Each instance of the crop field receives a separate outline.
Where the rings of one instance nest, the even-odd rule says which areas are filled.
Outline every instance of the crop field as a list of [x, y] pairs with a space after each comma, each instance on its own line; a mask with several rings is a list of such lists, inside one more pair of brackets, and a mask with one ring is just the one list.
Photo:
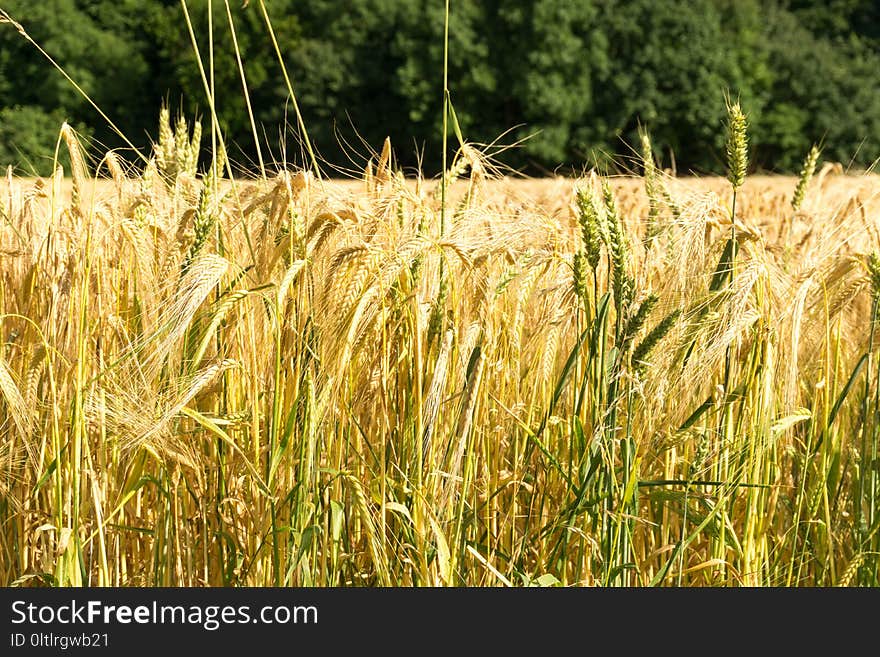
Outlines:
[[880, 561], [880, 365], [875, 334], [880, 288], [878, 177], [850, 175], [810, 154], [800, 177], [744, 177], [735, 107], [731, 114], [728, 178], [671, 178], [657, 168], [646, 137], [638, 177], [603, 176], [591, 171], [576, 179], [524, 180], [500, 177], [480, 152], [464, 143], [440, 180], [404, 179], [387, 143], [357, 180], [333, 181], [303, 170], [282, 170], [257, 180], [221, 178], [219, 166], [197, 170], [191, 131], [167, 121], [145, 172], [128, 172], [113, 155], [87, 164], [74, 131], [62, 128], [71, 169], [41, 180], [6, 177], [0, 184], [0, 585], [225, 586], [571, 586], [877, 586]]

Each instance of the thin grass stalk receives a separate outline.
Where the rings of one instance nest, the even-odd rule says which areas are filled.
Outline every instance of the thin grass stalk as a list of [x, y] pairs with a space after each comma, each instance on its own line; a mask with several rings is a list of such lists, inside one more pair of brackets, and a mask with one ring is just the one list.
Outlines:
[[247, 81], [242, 61], [233, 19], [229, 3], [229, 0], [224, 0], [225, 7], [231, 36], [233, 43], [233, 51], [235, 55], [237, 67], [242, 84], [242, 91], [246, 106], [261, 174], [262, 179], [266, 179], [267, 175], [261, 147], [261, 143], [258, 134]]
[[307, 131], [291, 81], [279, 46], [276, 38], [274, 30], [263, 0], [259, 0], [260, 9], [279, 63], [297, 120], [298, 126], [310, 160], [310, 164], [313, 172], [317, 178], [321, 179], [321, 171]]

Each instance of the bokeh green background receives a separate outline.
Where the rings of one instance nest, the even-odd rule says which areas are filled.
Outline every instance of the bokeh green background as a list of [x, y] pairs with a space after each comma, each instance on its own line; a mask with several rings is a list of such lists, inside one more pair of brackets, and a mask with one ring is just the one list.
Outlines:
[[[464, 135], [471, 141], [516, 146], [497, 154], [500, 163], [533, 174], [572, 170], [613, 159], [624, 168], [641, 124], [651, 130], [656, 154], [680, 173], [714, 173], [723, 171], [722, 119], [726, 92], [740, 99], [750, 119], [753, 170], [794, 172], [813, 141], [824, 142], [824, 158], [862, 169], [880, 155], [880, 4], [870, 0], [688, 0], [451, 0], [449, 73], [452, 98]], [[390, 135], [401, 165], [436, 174], [441, 158], [443, 0], [265, 0], [313, 143], [328, 168], [355, 169]], [[61, 64], [139, 148], [155, 138], [160, 103], [205, 119], [208, 109], [179, 0], [0, 0], [1, 6]], [[49, 172], [60, 123], [66, 119], [91, 138], [93, 156], [122, 144], [97, 113], [10, 24], [0, 24], [0, 165], [14, 164], [20, 174]], [[256, 1], [231, 0], [230, 4], [263, 144], [276, 160], [303, 161], [287, 90]], [[255, 152], [223, 0], [213, 0], [218, 115], [230, 143], [230, 158], [243, 168], [253, 168]], [[204, 56], [208, 52], [208, 1], [187, 0]]]

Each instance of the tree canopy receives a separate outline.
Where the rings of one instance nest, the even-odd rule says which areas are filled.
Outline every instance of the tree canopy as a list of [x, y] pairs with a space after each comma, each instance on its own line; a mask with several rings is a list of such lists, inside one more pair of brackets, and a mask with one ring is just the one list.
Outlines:
[[[880, 156], [880, 9], [870, 0], [690, 0], [452, 0], [449, 36], [449, 87], [458, 122], [469, 141], [513, 147], [497, 154], [502, 164], [531, 173], [573, 170], [598, 163], [623, 162], [638, 143], [638, 130], [646, 127], [665, 166], [674, 162], [678, 172], [712, 173], [722, 171], [721, 121], [727, 96], [739, 98], [750, 119], [753, 168], [793, 172], [812, 143], [822, 141], [827, 157], [864, 168]], [[362, 167], [368, 154], [390, 136], [402, 165], [435, 174], [441, 164], [444, 2], [413, 0], [264, 0], [311, 141], [327, 166], [341, 171]], [[139, 148], [156, 138], [158, 108], [164, 102], [189, 117], [210, 115], [205, 89], [180, 1], [172, 0], [4, 0], [4, 8]], [[229, 20], [230, 15], [263, 151], [268, 159], [304, 162], [287, 86], [257, 0], [228, 2], [221, 0], [185, 0], [201, 55], [214, 84], [217, 114], [233, 161], [247, 170], [256, 168], [256, 150]], [[67, 120], [91, 140], [93, 155], [125, 145], [88, 102], [10, 23], [0, 23], [0, 163], [27, 173], [49, 172], [61, 122]]]

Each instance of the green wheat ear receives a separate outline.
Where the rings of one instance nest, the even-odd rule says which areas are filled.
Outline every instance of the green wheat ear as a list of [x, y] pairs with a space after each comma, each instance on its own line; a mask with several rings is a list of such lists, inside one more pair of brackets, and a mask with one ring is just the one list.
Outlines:
[[158, 170], [163, 176], [168, 177], [175, 162], [175, 136], [171, 125], [170, 112], [167, 106], [163, 105], [160, 110], [159, 117], [159, 140], [155, 150], [155, 157]]
[[660, 192], [658, 183], [657, 170], [654, 159], [651, 141], [647, 132], [641, 132], [642, 157], [644, 173], [644, 185], [649, 204], [648, 221], [645, 239], [649, 243], [659, 232], [658, 220], [660, 209]]
[[645, 337], [637, 346], [634, 350], [632, 356], [632, 361], [639, 373], [644, 372], [648, 365], [647, 360], [653, 350], [657, 345], [673, 327], [681, 315], [681, 309], [675, 309], [663, 318]]
[[181, 275], [185, 275], [196, 258], [200, 253], [208, 240], [216, 222], [216, 214], [213, 199], [213, 188], [212, 184], [205, 184], [201, 190], [193, 224], [194, 239], [181, 268]]
[[598, 267], [601, 255], [602, 230], [601, 219], [597, 210], [592, 190], [586, 190], [579, 187], [576, 192], [576, 199], [578, 211], [578, 218], [587, 261], [594, 272]]
[[606, 221], [608, 232], [608, 248], [611, 256], [612, 286], [615, 302], [622, 317], [627, 317], [633, 300], [635, 288], [635, 282], [631, 273], [631, 249], [620, 218], [613, 192], [607, 180], [602, 180], [602, 186], [606, 212]]
[[642, 328], [646, 322], [648, 317], [653, 309], [659, 301], [659, 297], [652, 292], [640, 303], [638, 308], [635, 313], [631, 316], [624, 329], [624, 344], [629, 346], [632, 340], [635, 336]]
[[805, 159], [801, 170], [799, 176], [798, 182], [790, 205], [795, 213], [799, 210], [803, 202], [807, 188], [814, 174], [815, 170], [821, 150], [818, 146], [814, 144]]
[[728, 104], [728, 117], [726, 151], [728, 172], [727, 177], [735, 190], [741, 187], [744, 181], [746, 174], [748, 159], [747, 119], [741, 109], [739, 102]]

